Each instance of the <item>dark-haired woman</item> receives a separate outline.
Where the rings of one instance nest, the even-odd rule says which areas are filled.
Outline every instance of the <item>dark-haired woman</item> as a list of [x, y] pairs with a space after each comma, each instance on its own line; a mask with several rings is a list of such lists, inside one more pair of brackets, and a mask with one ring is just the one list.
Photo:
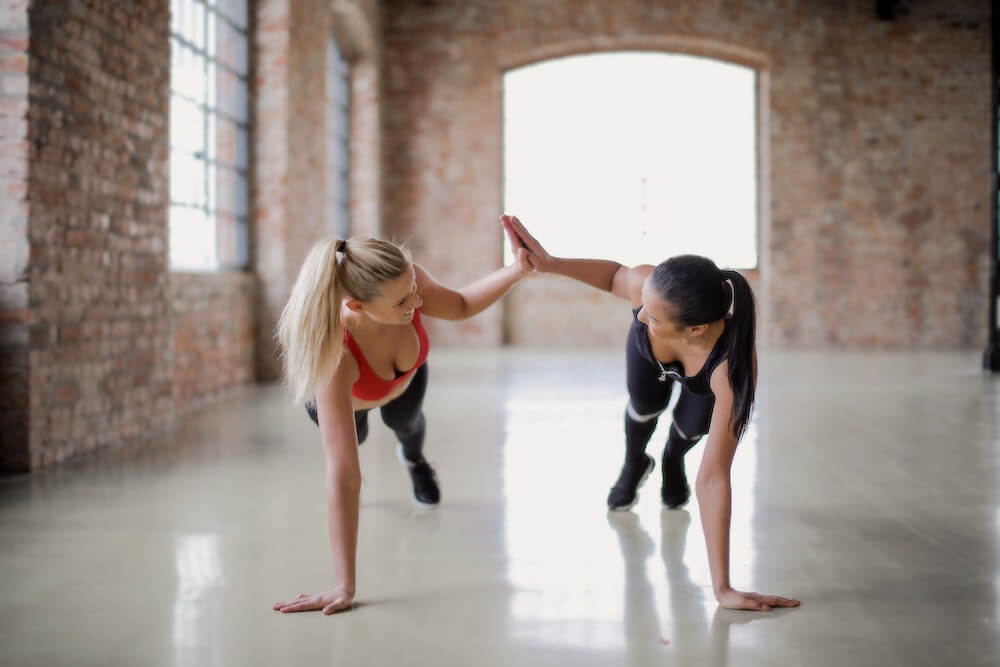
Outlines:
[[632, 302], [634, 319], [627, 338], [627, 380], [629, 399], [625, 415], [625, 462], [607, 500], [610, 510], [628, 510], [636, 503], [638, 488], [656, 465], [645, 450], [660, 415], [668, 405], [675, 381], [681, 387], [662, 461], [661, 499], [667, 508], [678, 508], [689, 500], [690, 490], [685, 476], [683, 457], [705, 434], [708, 438], [696, 484], [715, 595], [721, 606], [734, 609], [766, 610], [799, 605], [797, 600], [738, 591], [729, 586], [729, 529], [731, 509], [730, 469], [735, 449], [748, 424], [755, 394], [756, 372], [754, 297], [746, 279], [736, 271], [722, 271], [708, 258], [692, 255], [676, 256], [657, 265], [626, 266], [607, 260], [557, 258], [549, 255], [514, 216], [503, 216], [501, 222], [515, 250], [527, 249], [529, 262], [537, 272], [559, 273]]

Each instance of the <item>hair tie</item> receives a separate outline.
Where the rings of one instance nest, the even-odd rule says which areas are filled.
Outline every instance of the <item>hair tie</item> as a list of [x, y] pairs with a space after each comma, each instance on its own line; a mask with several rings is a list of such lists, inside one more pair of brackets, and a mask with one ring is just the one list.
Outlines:
[[335, 252], [346, 253], [346, 240], [340, 238], [335, 245]]
[[734, 285], [732, 279], [727, 278], [723, 282], [728, 284], [730, 292], [731, 300], [728, 308], [724, 318], [728, 319], [733, 317], [734, 313], [735, 299], [735, 290]]

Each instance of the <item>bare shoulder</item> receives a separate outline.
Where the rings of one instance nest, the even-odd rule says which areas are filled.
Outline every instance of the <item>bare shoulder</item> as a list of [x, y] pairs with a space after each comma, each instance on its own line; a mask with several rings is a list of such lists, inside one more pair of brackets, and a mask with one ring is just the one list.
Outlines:
[[344, 382], [351, 386], [360, 378], [360, 367], [351, 349], [345, 344], [341, 351], [340, 359], [334, 374], [334, 378], [338, 378], [342, 382]]
[[633, 303], [637, 306], [641, 305], [641, 295], [642, 287], [645, 282], [652, 274], [655, 268], [653, 265], [643, 264], [632, 268], [630, 276], [630, 290], [633, 297]]
[[418, 291], [423, 291], [424, 288], [429, 285], [436, 285], [437, 282], [427, 269], [426, 269], [421, 265], [413, 261], [412, 265], [414, 269]]
[[426, 269], [420, 265], [414, 262], [413, 265], [417, 291], [421, 296], [432, 300], [432, 311], [437, 299], [442, 295], [446, 295], [453, 291], [443, 285]]
[[653, 273], [655, 266], [648, 264], [643, 264], [632, 267], [629, 269], [632, 275], [632, 279], [640, 284]]
[[344, 345], [342, 349], [340, 359], [329, 381], [316, 388], [316, 399], [318, 404], [323, 403], [332, 404], [337, 397], [345, 394], [349, 395], [354, 384], [360, 377], [360, 367], [349, 347]]
[[713, 370], [710, 379], [710, 387], [717, 398], [721, 395], [730, 396], [733, 394], [729, 376], [729, 364], [728, 359], [725, 359]]
[[459, 292], [440, 283], [423, 266], [413, 263], [418, 293], [423, 300], [422, 313], [427, 316], [448, 320], [457, 320], [466, 318], [466, 304], [463, 296]]
[[641, 292], [644, 282], [652, 273], [655, 267], [646, 263], [632, 267], [622, 266], [618, 270], [613, 278], [611, 293], [620, 298], [626, 299], [635, 307], [639, 307], [641, 303]]

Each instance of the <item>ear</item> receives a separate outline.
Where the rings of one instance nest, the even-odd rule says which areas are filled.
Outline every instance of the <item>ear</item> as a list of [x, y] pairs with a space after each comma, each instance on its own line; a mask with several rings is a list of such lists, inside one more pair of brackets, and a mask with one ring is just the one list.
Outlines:
[[349, 299], [345, 302], [348, 309], [355, 313], [359, 313], [363, 310], [363, 306], [362, 302], [356, 299]]
[[702, 335], [708, 330], [709, 326], [708, 324], [701, 324], [697, 325], [688, 327], [688, 335], [693, 338], [698, 337]]

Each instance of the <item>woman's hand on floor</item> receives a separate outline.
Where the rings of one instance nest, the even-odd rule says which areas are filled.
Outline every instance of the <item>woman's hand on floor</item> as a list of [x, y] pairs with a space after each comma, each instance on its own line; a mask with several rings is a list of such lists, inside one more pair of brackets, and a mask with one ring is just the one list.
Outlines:
[[779, 607], [796, 607], [801, 603], [797, 600], [774, 596], [764, 595], [752, 592], [745, 592], [729, 589], [716, 596], [720, 606], [729, 609], [744, 610], [767, 611]]
[[312, 595], [302, 593], [289, 601], [278, 602], [273, 605], [274, 610], [286, 613], [321, 610], [327, 615], [352, 609], [354, 602], [354, 593], [341, 586], [331, 591]]

